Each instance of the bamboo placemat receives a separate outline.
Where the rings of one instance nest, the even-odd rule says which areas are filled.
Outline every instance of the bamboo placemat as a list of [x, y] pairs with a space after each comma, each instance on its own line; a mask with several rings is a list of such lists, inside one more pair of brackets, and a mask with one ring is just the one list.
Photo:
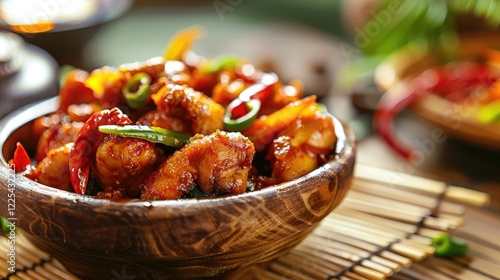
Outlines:
[[[252, 266], [232, 274], [225, 279], [338, 279], [346, 280], [388, 279], [500, 279], [500, 250], [496, 246], [466, 232], [454, 231], [465, 223], [465, 215], [468, 205], [485, 206], [490, 201], [487, 194], [465, 188], [448, 185], [442, 182], [364, 165], [356, 165], [354, 184], [342, 204], [323, 220], [310, 236], [289, 253], [269, 263]], [[58, 261], [29, 243], [20, 231], [16, 237], [16, 272], [9, 274], [7, 261], [8, 239], [0, 236], [0, 276], [6, 279], [77, 279]], [[469, 253], [467, 257], [444, 258], [433, 257], [434, 249], [430, 244], [430, 238], [442, 232], [455, 233], [454, 237], [469, 243]]]

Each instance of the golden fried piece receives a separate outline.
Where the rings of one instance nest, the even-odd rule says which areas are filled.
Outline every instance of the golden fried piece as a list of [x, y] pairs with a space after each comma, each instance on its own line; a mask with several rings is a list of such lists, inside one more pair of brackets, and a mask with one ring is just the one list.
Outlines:
[[294, 122], [280, 133], [271, 145], [266, 159], [270, 161], [272, 169], [272, 177], [275, 183], [285, 182], [306, 174], [317, 168], [325, 162], [330, 152], [334, 149], [337, 139], [335, 133], [334, 126], [331, 118], [318, 112], [314, 113], [309, 112], [302, 115]]
[[189, 87], [182, 85], [167, 84], [151, 97], [159, 110], [168, 113], [174, 111], [175, 108], [183, 108], [192, 121], [192, 133], [197, 134], [197, 133], [207, 135], [212, 133], [219, 129], [221, 130], [224, 128], [223, 117], [225, 113], [225, 108], [219, 104], [215, 102], [209, 97]]
[[137, 124], [144, 125], [160, 127], [171, 130], [181, 132], [187, 133], [191, 133], [192, 122], [186, 114], [182, 114], [186, 112], [182, 109], [177, 110], [173, 109], [168, 115], [166, 112], [158, 110], [152, 110], [146, 113], [138, 119]]
[[[79, 132], [83, 125], [83, 122], [67, 122], [62, 120], [45, 129], [42, 134], [38, 142], [37, 147], [35, 158], [38, 162], [45, 158], [49, 151], [52, 149], [60, 147], [68, 143], [71, 143], [75, 141]], [[69, 118], [66, 114], [65, 117]]]
[[60, 146], [49, 151], [46, 156], [38, 165], [31, 175], [36, 180], [40, 183], [59, 189], [68, 191], [72, 191], [72, 186], [70, 181], [69, 170], [69, 154], [72, 147], [74, 143], [68, 143], [68, 144]]
[[218, 131], [208, 136], [197, 135], [191, 138], [191, 143], [176, 152], [164, 162], [160, 166], [144, 183], [141, 198], [146, 200], [159, 199], [178, 199], [194, 189], [197, 184], [206, 195], [225, 194], [239, 194], [246, 191], [248, 171], [250, 170], [255, 150], [253, 144], [245, 137], [237, 132], [232, 133]]
[[153, 143], [145, 140], [115, 136], [106, 136], [97, 148], [95, 159], [92, 164], [92, 171], [101, 186], [103, 191], [110, 192], [119, 190], [129, 197], [138, 197], [140, 193], [139, 185], [143, 182], [146, 177], [152, 173], [164, 158], [162, 150]]
[[155, 57], [149, 59], [145, 61], [130, 63], [123, 64], [118, 67], [119, 71], [127, 74], [130, 76], [140, 73], [146, 73], [154, 80], [158, 79], [162, 75], [164, 75], [165, 61], [162, 57]]

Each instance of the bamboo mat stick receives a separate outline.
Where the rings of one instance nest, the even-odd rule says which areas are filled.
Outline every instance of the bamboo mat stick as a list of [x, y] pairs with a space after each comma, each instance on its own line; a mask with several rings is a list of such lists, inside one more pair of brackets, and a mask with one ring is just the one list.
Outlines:
[[[307, 255], [314, 257], [321, 256], [325, 257], [328, 256], [328, 258], [325, 258], [325, 261], [336, 266], [337, 267], [336, 271], [340, 271], [348, 268], [352, 266], [355, 262], [354, 262], [350, 260], [339, 257], [325, 253], [316, 249], [317, 248], [312, 248], [304, 246], [300, 246], [298, 247], [297, 248], [297, 252], [300, 252]], [[294, 254], [295, 251], [292, 251], [291, 254]]]
[[408, 275], [413, 279], [423, 279], [442, 280], [451, 280], [450, 277], [438, 271], [430, 270], [426, 267], [422, 265], [420, 264], [422, 263], [416, 263], [410, 268], [412, 269], [407, 268], [403, 269], [400, 273], [404, 275]]
[[450, 224], [450, 228], [455, 229], [460, 227], [464, 225], [465, 224], [465, 220], [464, 217], [446, 214], [447, 213], [441, 213], [437, 215], [438, 218], [446, 220]]
[[412, 259], [413, 261], [417, 262], [421, 261], [430, 255], [426, 252], [415, 247], [405, 244], [399, 243], [395, 243], [391, 245], [390, 245], [389, 249], [394, 252]]
[[281, 275], [276, 273], [272, 271], [267, 270], [265, 271], [264, 271], [260, 274], [259, 275], [256, 279], [269, 280], [284, 280], [289, 279]]
[[421, 243], [415, 240], [409, 239], [403, 239], [399, 241], [402, 244], [406, 244], [406, 245], [421, 249], [423, 251], [429, 256], [434, 255], [435, 249], [434, 247], [430, 246], [430, 243]]
[[369, 280], [368, 278], [364, 277], [349, 271], [347, 271], [339, 277], [335, 277], [333, 279], [331, 275], [329, 279], [348, 280]]
[[[398, 244], [399, 239], [385, 236], [378, 235], [373, 233], [363, 232], [365, 231], [345, 227], [336, 225], [337, 226], [328, 228], [329, 231], [334, 232], [340, 233], [346, 235], [351, 235], [364, 240], [369, 240], [369, 242], [377, 245], [381, 247], [389, 246], [390, 250], [409, 258], [415, 261], [420, 261], [425, 258], [428, 254], [424, 251], [418, 248], [405, 244]], [[391, 243], [395, 243], [391, 245]]]
[[[384, 273], [384, 272], [374, 268], [374, 267], [378, 266], [374, 263], [370, 262], [361, 263], [361, 266], [357, 265], [354, 265], [355, 263], [349, 261], [345, 261], [340, 258], [332, 257], [326, 253], [316, 251], [312, 248], [310, 248], [299, 246], [297, 251], [307, 255], [312, 258], [316, 258], [319, 265], [326, 269], [322, 270], [327, 274], [324, 276], [320, 277], [320, 279], [325, 279], [329, 276], [341, 274], [343, 275], [347, 275], [351, 278], [360, 279], [358, 278], [379, 279], [381, 277], [386, 278], [378, 272]], [[356, 274], [357, 273], [353, 272], [360, 269], [363, 270], [365, 275]], [[362, 267], [369, 269], [365, 271]], [[336, 269], [331, 269], [334, 267]], [[358, 275], [358, 277], [353, 276]], [[315, 267], [316, 269], [319, 267]], [[352, 273], [348, 273], [352, 271]]]
[[345, 274], [349, 277], [353, 277], [353, 274], [349, 274], [349, 272], [356, 274], [364, 278], [374, 280], [379, 280], [386, 279], [387, 275], [382, 272], [373, 269], [362, 265], [357, 265], [343, 259], [335, 257], [331, 257], [327, 258], [323, 258], [325, 262], [329, 262], [329, 265], [334, 265], [338, 267], [340, 266], [344, 269], [349, 269], [343, 272], [342, 269], [337, 269], [337, 273], [333, 273], [332, 275], [336, 275], [339, 273]]
[[429, 209], [435, 209], [441, 212], [457, 215], [463, 215], [465, 212], [465, 206], [456, 203], [452, 203], [448, 201], [441, 201], [438, 196], [430, 196], [413, 192], [393, 186], [389, 186], [385, 184], [357, 179], [355, 177], [350, 192], [355, 191], [394, 200], [428, 208]]
[[269, 268], [272, 271], [277, 273], [278, 274], [283, 275], [283, 277], [287, 277], [284, 279], [290, 279], [295, 280], [293, 279], [307, 280], [312, 279], [312, 278], [298, 271], [291, 268], [285, 263], [285, 264], [281, 263], [281, 261], [285, 258], [280, 258], [276, 261], [272, 262]]
[[406, 173], [389, 170], [376, 167], [358, 164], [355, 168], [354, 176], [360, 179], [382, 183], [391, 186], [397, 186], [401, 188], [410, 190], [414, 192], [432, 194], [438, 196], [445, 191], [447, 185], [443, 182], [429, 179], [412, 175]]
[[409, 235], [410, 233], [393, 229], [389, 229], [379, 225], [373, 224], [367, 222], [361, 223], [357, 221], [353, 220], [339, 218], [335, 220], [331, 221], [326, 220], [324, 224], [330, 227], [343, 226], [354, 229], [361, 230], [381, 236], [386, 236], [390, 238], [402, 239]]
[[408, 235], [408, 239], [416, 242], [422, 244], [431, 244], [431, 238], [428, 237], [415, 234], [413, 234], [409, 236]]
[[422, 264], [429, 269], [440, 272], [447, 275], [452, 276], [459, 279], [490, 280], [491, 278], [484, 275], [471, 270], [465, 268], [450, 260], [441, 258], [432, 258], [423, 263]]
[[417, 234], [424, 237], [431, 238], [438, 235], [448, 231], [444, 231], [427, 228], [421, 228], [415, 233]]
[[51, 258], [49, 254], [41, 250], [37, 247], [32, 244], [24, 235], [23, 231], [19, 231], [19, 232], [16, 236], [17, 243], [21, 244], [19, 245], [25, 247], [38, 257], [38, 258], [42, 260], [47, 261], [51, 260]]
[[458, 216], [462, 216], [464, 215], [466, 211], [466, 207], [462, 205], [455, 203], [454, 203], [447, 201], [441, 201], [441, 202], [438, 208], [437, 207], [438, 213], [443, 213], [450, 214]]
[[314, 249], [328, 254], [334, 256], [342, 258], [348, 260], [352, 262], [356, 262], [364, 258], [356, 254], [354, 254], [348, 251], [335, 246], [331, 246], [331, 244], [327, 244], [323, 243], [321, 239], [312, 237], [310, 240], [308, 240], [301, 245], [302, 246]]
[[[325, 260], [331, 260], [333, 255], [335, 258], [339, 258], [349, 261], [345, 264], [351, 263], [351, 266], [357, 262], [362, 266], [382, 273], [388, 276], [392, 275], [395, 271], [389, 267], [380, 264], [375, 262], [368, 259], [363, 259], [358, 256], [352, 255], [346, 255], [325, 250], [321, 247], [313, 246], [312, 247], [305, 244], [298, 247], [297, 251], [301, 252], [305, 252], [313, 257], [316, 257], [316, 262], [320, 263]], [[331, 274], [331, 271], [328, 273]]]
[[321, 238], [315, 235], [311, 235], [303, 244], [305, 246], [322, 246], [321, 250], [327, 253], [348, 259], [352, 261], [358, 261], [361, 259], [367, 259], [391, 269], [393, 271], [397, 271], [401, 269], [401, 265], [393, 261], [374, 255], [370, 252], [357, 248], [341, 242], [331, 240], [327, 241], [323, 238]]
[[342, 203], [338, 208], [348, 207], [348, 208], [371, 214], [378, 216], [395, 220], [414, 224], [418, 224], [421, 220], [421, 216], [413, 214], [413, 213], [398, 211], [388, 206], [384, 205], [378, 205], [374, 203], [368, 203], [364, 201], [357, 200], [351, 199], [348, 195]]
[[[16, 266], [19, 262], [20, 266], [20, 270], [26, 269], [35, 270], [37, 274], [48, 279], [55, 280], [66, 280], [60, 277], [52, 272], [41, 268], [40, 265], [42, 261], [31, 254], [27, 254], [23, 247], [16, 243]], [[9, 250], [6, 243], [2, 242], [0, 245], [0, 249], [7, 252]]]
[[347, 244], [335, 241], [331, 241], [327, 242], [323, 239], [313, 235], [303, 244], [309, 246], [310, 244], [319, 245], [323, 245], [323, 250], [328, 253], [335, 255], [342, 256], [345, 258], [351, 259], [352, 261], [356, 261], [362, 258], [367, 259], [384, 266], [389, 268], [393, 271], [397, 271], [401, 269], [401, 265], [393, 261], [374, 255], [370, 252], [351, 246]]
[[360, 179], [374, 182], [378, 182], [389, 185], [396, 186], [419, 193], [423, 193], [432, 194], [438, 196], [444, 193], [444, 198], [463, 203], [478, 206], [487, 206], [490, 202], [490, 198], [489, 194], [457, 186], [448, 186], [443, 182], [421, 177], [376, 167], [363, 165], [358, 164], [355, 169], [354, 176]]
[[40, 275], [48, 279], [53, 280], [65, 280], [65, 279], [55, 274], [50, 270], [48, 270], [43, 267], [39, 266], [36, 266], [32, 269], [34, 270]]
[[[333, 240], [347, 244], [351, 246], [372, 252], [376, 252], [383, 248], [372, 243], [352, 237], [353, 236], [335, 233], [319, 228], [316, 233], [318, 236], [322, 236], [324, 238]], [[412, 265], [412, 260], [404, 256], [399, 255], [388, 251], [382, 251], [377, 253], [382, 257], [395, 262], [399, 264], [404, 267]]]
[[427, 227], [428, 228], [443, 231], [448, 231], [456, 228], [454, 223], [451, 222], [445, 219], [440, 218], [430, 217], [428, 216], [423, 219], [423, 226]]
[[408, 267], [412, 265], [413, 263], [413, 261], [409, 258], [406, 257], [387, 250], [384, 250], [379, 253], [380, 256], [384, 258], [398, 263], [401, 264], [402, 267]]
[[355, 218], [345, 217], [340, 216], [336, 219], [328, 220], [324, 222], [329, 224], [333, 227], [337, 224], [345, 225], [349, 226], [353, 228], [362, 229], [368, 232], [372, 232], [404, 240], [408, 239], [408, 241], [416, 244], [423, 245], [422, 248], [427, 248], [430, 243], [430, 239], [426, 237], [417, 236], [412, 233], [414, 232], [408, 232], [400, 230], [393, 229], [382, 226], [376, 223], [373, 223], [357, 220]]
[[340, 205], [339, 209], [346, 207], [362, 212], [385, 218], [394, 220], [400, 222], [404, 222], [412, 224], [417, 225], [421, 223], [423, 218], [423, 224], [428, 227], [441, 230], [443, 231], [451, 229], [453, 225], [447, 221], [443, 219], [426, 216], [415, 215], [414, 213], [409, 212], [391, 208], [390, 206], [377, 204], [359, 200], [350, 199], [350, 197], [346, 197], [344, 201], [345, 203]]
[[438, 206], [439, 202], [436, 196], [432, 196], [420, 194], [403, 189], [394, 186], [390, 186], [377, 182], [368, 181], [361, 179], [355, 178], [352, 185], [351, 190], [353, 190], [369, 194], [371, 195], [384, 197], [399, 201], [411, 203], [416, 205], [423, 206], [430, 208], [434, 208]]
[[77, 280], [80, 279], [70, 274], [56, 266], [51, 262], [45, 262], [43, 265], [44, 268], [61, 278], [67, 280]]
[[[16, 260], [15, 265], [16, 271], [25, 269], [27, 267], [31, 267], [31, 264], [28, 264], [28, 261], [21, 256], [18, 256], [16, 253]], [[5, 252], [9, 252], [9, 246], [7, 242], [0, 242], [0, 251]], [[5, 262], [9, 261], [7, 254], [1, 254], [0, 257], [0, 261], [1, 259], [4, 263]]]
[[326, 279], [330, 273], [327, 271], [325, 271], [326, 266], [323, 266], [321, 262], [325, 261], [316, 257], [306, 254], [299, 251], [294, 250], [288, 254], [282, 259], [280, 261], [290, 267], [297, 271], [315, 279]]
[[391, 260], [381, 257], [377, 255], [374, 255], [370, 257], [370, 260], [390, 268], [395, 272], [398, 272], [402, 267], [401, 265]]
[[35, 280], [38, 278], [34, 278], [24, 272], [20, 271], [22, 272], [16, 273], [16, 274], [9, 277], [8, 279], [11, 280]]
[[490, 195], [486, 193], [473, 190], [462, 187], [455, 186], [451, 186], [447, 188], [444, 196], [448, 199], [480, 207], [488, 206], [491, 200]]
[[350, 191], [348, 195], [349, 198], [361, 201], [365, 201], [371, 204], [377, 204], [386, 206], [392, 209], [396, 209], [402, 212], [407, 212], [412, 213], [421, 217], [431, 215], [432, 213], [431, 209], [428, 207], [419, 206], [410, 204], [406, 202], [402, 202], [392, 199], [370, 195], [355, 191]]
[[28, 274], [31, 277], [37, 280], [52, 280], [50, 279], [45, 277], [39, 274], [35, 271], [31, 269], [25, 271], [27, 275]]
[[10, 274], [10, 271], [8, 269], [9, 265], [5, 261], [1, 261], [0, 264], [0, 277], [4, 278], [5, 277]]
[[490, 260], [484, 259], [480, 257], [474, 257], [472, 258], [456, 258], [453, 260], [459, 263], [460, 263], [464, 266], [473, 269], [477, 271], [480, 271], [493, 277], [493, 278], [500, 279], [500, 263], [498, 262], [491, 262]]
[[366, 221], [375, 223], [386, 227], [395, 229], [407, 232], [415, 232], [418, 228], [415, 224], [410, 224], [382, 217], [376, 216], [359, 211], [346, 207], [341, 207], [336, 209], [328, 216], [324, 219], [328, 219], [333, 218], [336, 214], [348, 217], [361, 221]]

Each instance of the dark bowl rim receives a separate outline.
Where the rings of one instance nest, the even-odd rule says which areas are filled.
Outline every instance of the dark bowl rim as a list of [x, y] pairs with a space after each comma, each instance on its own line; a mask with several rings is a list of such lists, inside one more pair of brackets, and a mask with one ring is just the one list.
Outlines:
[[[260, 190], [247, 192], [242, 194], [205, 198], [199, 198], [172, 200], [144, 200], [136, 199], [128, 200], [124, 202], [105, 199], [97, 199], [92, 196], [79, 194], [57, 189], [34, 181], [27, 178], [20, 174], [15, 174], [16, 188], [46, 196], [56, 198], [56, 203], [59, 201], [78, 203], [85, 203], [92, 207], [106, 206], [106, 208], [116, 206], [118, 209], [124, 205], [132, 207], [168, 207], [198, 205], [207, 203], [217, 205], [228, 202], [244, 200], [259, 197], [266, 197], [267, 195], [289, 191], [292, 186], [305, 182], [319, 176], [321, 171], [331, 169], [338, 164], [345, 164], [341, 159], [345, 160], [355, 156], [355, 146], [356, 138], [354, 132], [347, 123], [343, 123], [333, 115], [327, 114], [333, 119], [337, 141], [335, 149], [335, 155], [323, 165], [305, 175], [292, 180], [271, 186]], [[5, 173], [12, 172], [3, 154], [3, 148], [5, 143], [12, 133], [24, 125], [32, 121], [36, 118], [52, 112], [56, 110], [59, 103], [59, 97], [56, 96], [28, 104], [15, 110], [3, 117], [0, 121], [0, 148], [2, 151], [0, 154], [0, 174]]]

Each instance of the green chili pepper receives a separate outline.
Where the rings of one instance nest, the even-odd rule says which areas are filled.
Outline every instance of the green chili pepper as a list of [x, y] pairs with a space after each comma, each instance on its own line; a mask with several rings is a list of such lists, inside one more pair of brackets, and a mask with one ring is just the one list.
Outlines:
[[207, 64], [203, 66], [202, 66], [201, 70], [205, 73], [215, 73], [220, 71], [225, 68], [235, 68], [238, 63], [242, 62], [241, 58], [235, 55], [227, 54], [229, 55], [226, 55], [220, 56], [211, 61]]
[[1, 216], [0, 217], [0, 221], [2, 229], [3, 234], [7, 234], [11, 232], [12, 228], [11, 227], [11, 222], [6, 219], [5, 217]]
[[142, 125], [126, 125], [122, 126], [118, 125], [102, 125], [98, 128], [100, 132], [108, 134], [116, 135], [124, 137], [136, 138], [146, 140], [151, 142], [160, 143], [172, 147], [176, 148], [180, 148], [185, 145], [189, 143], [190, 134], [174, 131], [158, 127]]
[[147, 97], [150, 90], [151, 77], [145, 73], [137, 73], [128, 81], [122, 90], [122, 93], [128, 106], [135, 109], [141, 106], [145, 103]]
[[464, 256], [467, 254], [468, 248], [467, 244], [461, 241], [453, 239], [449, 234], [443, 233], [436, 236], [431, 239], [431, 246], [435, 247], [435, 255], [445, 257]]
[[251, 125], [256, 118], [261, 107], [261, 102], [257, 99], [252, 99], [245, 103], [246, 108], [249, 110], [245, 115], [236, 119], [232, 119], [232, 115], [230, 110], [226, 110], [226, 112], [223, 119], [225, 126], [228, 130], [236, 131], [240, 131], [246, 128]]
[[490, 123], [500, 121], [500, 100], [499, 100], [492, 102], [483, 106], [483, 107], [479, 109], [479, 114], [478, 116], [480, 121], [484, 123]]

